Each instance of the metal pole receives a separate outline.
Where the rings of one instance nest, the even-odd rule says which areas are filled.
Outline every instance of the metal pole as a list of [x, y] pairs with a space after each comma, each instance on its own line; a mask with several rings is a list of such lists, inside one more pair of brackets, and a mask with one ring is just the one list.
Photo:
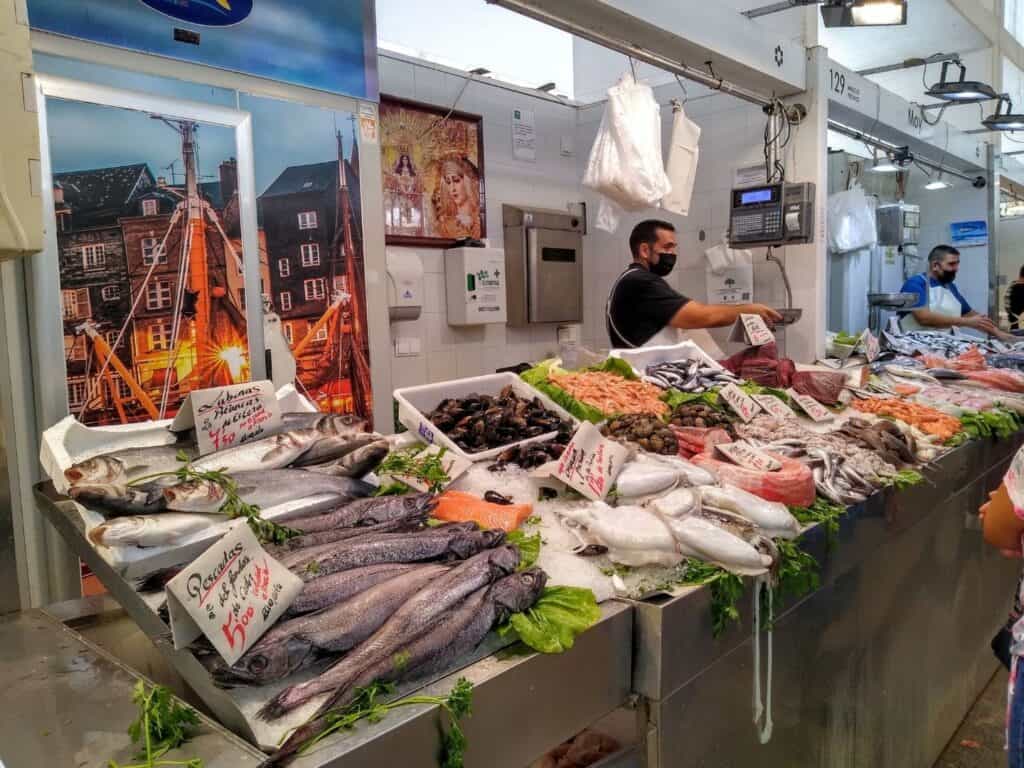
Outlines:
[[990, 143], [986, 148], [987, 177], [988, 185], [987, 203], [989, 227], [988, 254], [988, 283], [989, 291], [988, 316], [996, 319], [998, 324], [999, 310], [998, 281], [999, 260], [998, 258], [999, 242], [1000, 207], [1001, 195], [999, 174], [997, 168], [997, 156], [996, 147]]
[[865, 76], [903, 69], [907, 69], [937, 63], [948, 61], [960, 62], [960, 55], [956, 53], [947, 54], [939, 53], [936, 54], [922, 58], [911, 58], [895, 64], [874, 67], [857, 71], [857, 74]]
[[772, 98], [715, 77], [709, 73], [670, 59], [642, 48], [626, 40], [622, 40], [556, 16], [519, 0], [485, 0], [489, 4], [493, 4], [511, 10], [572, 34], [637, 60], [642, 61], [710, 88], [763, 107], [771, 103]]
[[802, 4], [789, 0], [784, 0], [776, 3], [742, 12], [742, 14], [748, 18], [752, 19], [797, 7]]
[[[898, 146], [859, 131], [843, 124], [830, 119], [827, 124], [829, 129], [870, 146], [886, 151], [893, 151], [899, 149]], [[916, 162], [935, 170], [941, 171], [945, 174], [973, 183], [980, 173], [975, 176], [971, 176], [944, 165], [921, 155], [914, 153], [913, 157]]]

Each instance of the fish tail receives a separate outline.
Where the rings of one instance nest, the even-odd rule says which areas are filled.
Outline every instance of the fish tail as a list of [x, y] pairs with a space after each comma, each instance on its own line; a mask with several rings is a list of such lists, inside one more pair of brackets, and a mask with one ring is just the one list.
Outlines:
[[303, 747], [320, 733], [327, 726], [326, 717], [316, 717], [315, 719], [297, 728], [277, 750], [269, 756], [267, 760], [262, 763], [260, 768], [270, 768], [287, 765], [295, 758]]
[[279, 718], [302, 702], [292, 703], [291, 698], [293, 697], [298, 686], [292, 685], [283, 690], [263, 706], [257, 713], [258, 718], [265, 721], [270, 721]]

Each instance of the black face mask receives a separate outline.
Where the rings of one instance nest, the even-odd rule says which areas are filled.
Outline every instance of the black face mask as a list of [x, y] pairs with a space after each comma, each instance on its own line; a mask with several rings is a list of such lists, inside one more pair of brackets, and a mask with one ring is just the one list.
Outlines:
[[943, 270], [938, 274], [936, 279], [943, 285], [947, 285], [954, 282], [957, 272], [955, 271], [949, 271]]
[[658, 276], [665, 277], [673, 270], [676, 262], [676, 254], [668, 253], [658, 253], [659, 261], [655, 264], [650, 264], [650, 271]]

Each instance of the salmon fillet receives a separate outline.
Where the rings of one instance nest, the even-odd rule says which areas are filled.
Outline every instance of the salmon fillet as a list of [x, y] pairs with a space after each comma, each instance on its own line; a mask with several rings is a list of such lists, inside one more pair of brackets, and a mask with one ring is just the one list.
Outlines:
[[517, 504], [507, 505], [491, 503], [472, 494], [460, 491], [445, 491], [439, 498], [437, 506], [431, 516], [446, 522], [455, 522], [476, 521], [482, 528], [499, 529], [509, 532], [518, 528], [532, 513], [532, 504]]

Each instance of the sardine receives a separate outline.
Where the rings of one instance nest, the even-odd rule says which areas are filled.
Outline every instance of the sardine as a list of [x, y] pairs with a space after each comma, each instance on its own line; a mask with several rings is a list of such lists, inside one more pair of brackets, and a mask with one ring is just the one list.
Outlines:
[[191, 460], [196, 456], [196, 450], [193, 446], [177, 444], [125, 449], [97, 455], [75, 463], [64, 471], [64, 476], [71, 485], [82, 484], [108, 484], [123, 485], [143, 477], [164, 472], [173, 472], [183, 465], [178, 456], [180, 451]]
[[381, 626], [401, 605], [432, 580], [441, 576], [449, 569], [444, 566], [429, 565], [398, 574], [322, 611], [281, 622], [274, 626], [244, 655], [231, 667], [223, 663], [213, 665], [212, 671], [216, 680], [222, 684], [241, 683], [261, 685], [276, 681], [305, 667], [322, 655], [345, 651], [363, 641]]
[[286, 611], [287, 617], [318, 611], [343, 601], [381, 582], [423, 566], [419, 564], [391, 563], [380, 564], [347, 570], [314, 579], [305, 583], [302, 590]]
[[369, 638], [323, 674], [313, 680], [286, 688], [260, 711], [259, 716], [264, 719], [274, 719], [319, 695], [340, 690], [347, 691], [361, 673], [389, 658], [422, 633], [471, 593], [514, 571], [519, 562], [519, 551], [513, 546], [502, 546], [475, 555], [419, 591], [400, 608]]
[[[335, 495], [340, 503], [369, 495], [374, 490], [373, 486], [358, 480], [309, 473], [302, 470], [279, 469], [256, 472], [231, 472], [230, 477], [236, 483], [239, 497], [245, 502], [266, 509], [295, 499], [322, 494]], [[227, 494], [219, 484], [211, 481], [197, 480], [178, 484], [163, 489], [163, 495], [169, 509], [180, 511], [205, 512], [216, 512], [224, 503]]]
[[400, 496], [387, 496], [358, 499], [324, 514], [295, 517], [289, 516], [281, 518], [287, 525], [308, 534], [316, 532], [356, 526], [377, 524], [397, 519], [404, 519], [410, 515], [429, 514], [437, 504], [436, 496], [425, 493]]
[[308, 471], [336, 476], [353, 477], [361, 477], [374, 470], [388, 454], [390, 450], [390, 445], [386, 439], [371, 439], [352, 450], [329, 462], [314, 464], [302, 467]]
[[153, 547], [171, 545], [191, 535], [199, 532], [224, 520], [222, 516], [213, 515], [209, 516], [190, 514], [165, 513], [161, 514], [113, 518], [91, 529], [88, 533], [88, 537], [94, 544], [108, 546], [126, 546]]
[[146, 515], [160, 512], [168, 507], [159, 487], [149, 484], [142, 486], [128, 486], [121, 484], [79, 484], [71, 486], [69, 493], [72, 499], [90, 508], [99, 508], [112, 515]]
[[[294, 563], [283, 562], [294, 572], [305, 580], [352, 568], [386, 562], [417, 562], [429, 560], [446, 560], [465, 559], [483, 550], [497, 546], [504, 541], [504, 532], [498, 530], [472, 531], [457, 530], [445, 535], [425, 532], [414, 534], [384, 534], [327, 545], [330, 549], [314, 548], [315, 555], [303, 557]], [[300, 550], [299, 554], [307, 554]]]

